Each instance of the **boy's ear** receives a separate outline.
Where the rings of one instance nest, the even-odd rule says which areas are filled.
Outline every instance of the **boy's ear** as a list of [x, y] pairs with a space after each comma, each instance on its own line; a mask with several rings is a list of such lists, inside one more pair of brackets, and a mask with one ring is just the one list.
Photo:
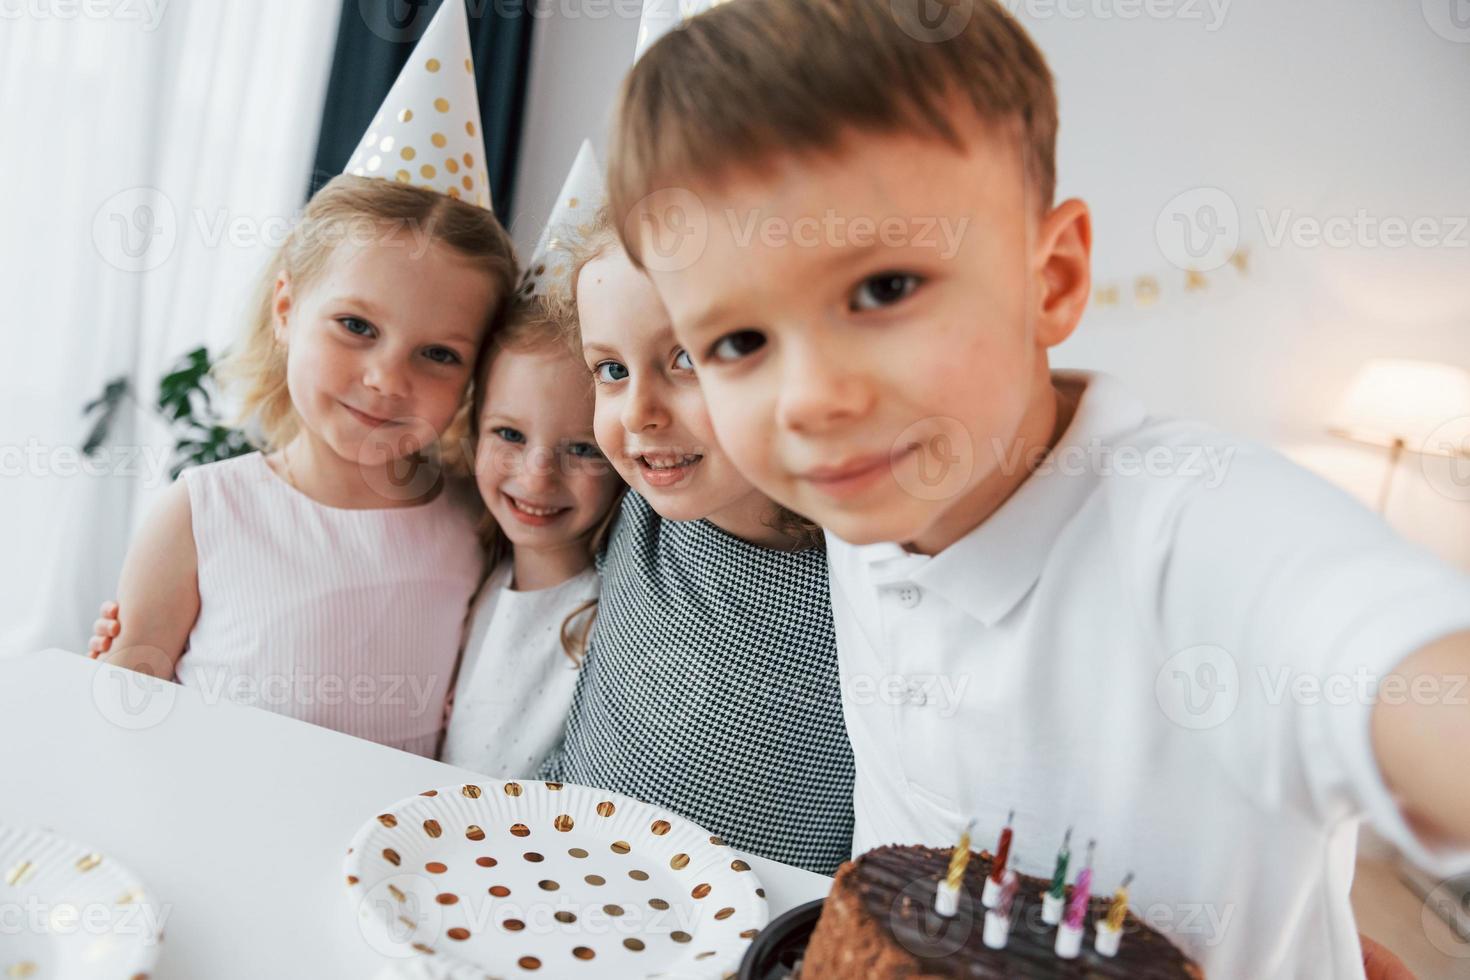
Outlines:
[[287, 323], [292, 304], [292, 285], [288, 274], [283, 272], [278, 275], [274, 287], [271, 311], [273, 335], [278, 342], [285, 343], [287, 339]]
[[1036, 340], [1047, 349], [1060, 344], [1072, 333], [1086, 308], [1091, 292], [1090, 257], [1092, 238], [1090, 212], [1085, 202], [1074, 198], [1060, 203], [1043, 218], [1038, 231], [1041, 289], [1036, 321]]

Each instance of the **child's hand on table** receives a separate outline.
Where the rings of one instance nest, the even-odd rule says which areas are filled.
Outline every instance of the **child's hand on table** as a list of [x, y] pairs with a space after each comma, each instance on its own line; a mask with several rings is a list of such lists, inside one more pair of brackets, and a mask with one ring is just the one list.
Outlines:
[[94, 622], [93, 634], [88, 645], [89, 655], [93, 660], [103, 656], [110, 650], [112, 639], [118, 635], [120, 628], [118, 604], [114, 601], [103, 602], [100, 611], [100, 618]]

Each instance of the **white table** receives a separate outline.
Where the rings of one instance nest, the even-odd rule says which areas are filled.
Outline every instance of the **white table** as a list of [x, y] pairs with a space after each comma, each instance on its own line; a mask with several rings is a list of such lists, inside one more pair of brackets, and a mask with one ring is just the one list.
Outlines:
[[[209, 703], [198, 690], [150, 681], [151, 697], [123, 705], [118, 670], [63, 651], [44, 651], [0, 661], [0, 825], [42, 828], [89, 845], [125, 864], [141, 877], [166, 914], [164, 943], [154, 980], [372, 976], [386, 964], [360, 937], [340, 870], [347, 845], [359, 826], [390, 803], [431, 787], [477, 781], [477, 774], [260, 710], [227, 703]], [[750, 855], [749, 861], [766, 889], [772, 916], [827, 892], [831, 879]]]

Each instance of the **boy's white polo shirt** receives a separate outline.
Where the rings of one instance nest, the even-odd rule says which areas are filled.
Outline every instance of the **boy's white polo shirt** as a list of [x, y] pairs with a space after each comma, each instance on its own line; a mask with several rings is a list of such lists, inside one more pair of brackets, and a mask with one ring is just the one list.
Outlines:
[[[991, 518], [935, 557], [909, 554], [895, 544], [852, 546], [828, 534], [831, 582], [846, 718], [857, 761], [855, 853], [892, 842], [952, 846], [967, 819], [977, 817], [976, 847], [991, 847], [1009, 809], [1017, 809], [1012, 856], [1019, 869], [1048, 878], [1064, 831], [1073, 825], [1073, 879], [1089, 838], [1097, 839], [1094, 888], [1110, 893], [1131, 869], [1133, 909], [1172, 937], [1214, 977], [1355, 977], [1363, 973], [1349, 896], [1358, 819], [1363, 816], [1419, 862], [1446, 873], [1470, 866], [1470, 854], [1433, 849], [1411, 833], [1383, 782], [1368, 741], [1373, 686], [1408, 654], [1435, 639], [1470, 627], [1470, 579], [1405, 542], [1350, 497], [1263, 447], [1235, 440], [1195, 423], [1152, 419], [1118, 382], [1104, 375], [1058, 372], [1057, 382], [1086, 386], [1074, 419], [1049, 459]], [[1470, 698], [1470, 690], [1450, 684], [1436, 693], [1383, 686], [1382, 697]]]

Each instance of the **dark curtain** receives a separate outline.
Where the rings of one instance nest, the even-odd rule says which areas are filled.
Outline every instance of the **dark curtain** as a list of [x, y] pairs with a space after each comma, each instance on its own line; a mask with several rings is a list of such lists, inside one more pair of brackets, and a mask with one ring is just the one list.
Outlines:
[[[322, 124], [309, 189], [310, 195], [341, 172], [418, 41], [439, 8], [441, 0], [342, 0], [342, 9]], [[532, 20], [526, 4], [468, 0], [468, 13], [488, 172], [495, 212], [504, 225], [509, 220], [530, 53]]]

